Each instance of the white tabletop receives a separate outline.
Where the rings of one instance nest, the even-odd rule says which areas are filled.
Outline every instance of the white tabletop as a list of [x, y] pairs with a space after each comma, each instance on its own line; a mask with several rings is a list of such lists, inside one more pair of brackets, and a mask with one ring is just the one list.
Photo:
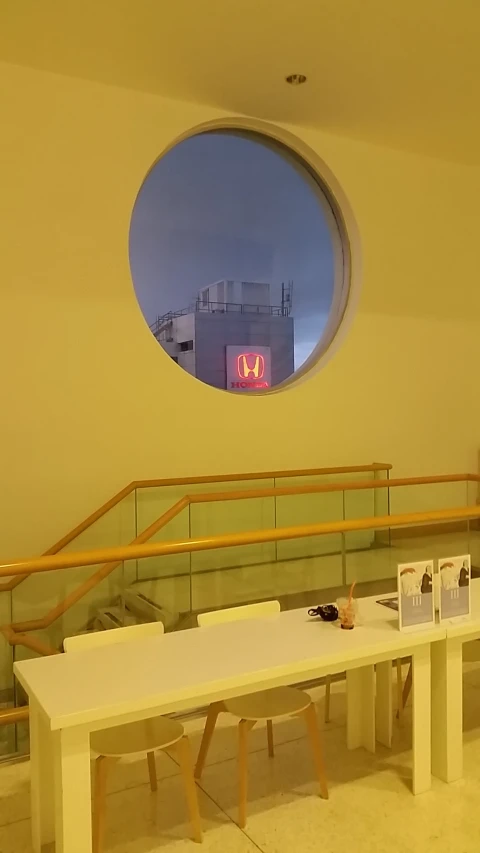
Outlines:
[[445, 627], [440, 626], [405, 634], [398, 631], [398, 614], [376, 603], [378, 596], [359, 600], [359, 624], [351, 631], [343, 631], [337, 623], [324, 623], [318, 618], [310, 619], [305, 609], [290, 611], [266, 618], [220, 624], [206, 628], [196, 628], [151, 638], [15, 663], [14, 673], [30, 697], [36, 700], [47, 716], [52, 730], [85, 724], [91, 726], [124, 715], [146, 716], [145, 712], [165, 713], [194, 707], [260, 689], [298, 682], [374, 662], [412, 653], [415, 648], [445, 637]]

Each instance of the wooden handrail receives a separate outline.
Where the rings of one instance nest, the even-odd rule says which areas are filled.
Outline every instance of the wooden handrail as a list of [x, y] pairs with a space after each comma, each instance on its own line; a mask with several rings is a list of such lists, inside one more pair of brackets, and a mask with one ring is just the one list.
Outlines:
[[52, 647], [35, 637], [30, 636], [25, 633], [18, 633], [14, 632], [14, 645], [20, 645], [30, 649], [41, 656], [50, 656], [62, 653], [59, 650]]
[[[44, 556], [56, 554], [73, 541], [77, 537], [126, 497], [134, 490], [135, 484], [131, 483], [111, 498], [53, 545], [48, 550], [44, 552]], [[0, 592], [14, 589], [24, 580], [26, 576], [17, 576], [0, 585]]]
[[29, 710], [28, 706], [23, 706], [21, 707], [15, 707], [7, 709], [2, 709], [0, 712], [0, 725], [8, 725], [29, 720]]
[[[291, 486], [256, 490], [204, 493], [187, 495], [175, 504], [132, 542], [129, 547], [137, 543], [146, 541], [153, 533], [148, 534], [151, 529], [156, 532], [188, 505], [196, 503], [240, 500], [273, 496], [277, 497], [281, 496], [305, 494], [385, 488], [415, 485], [422, 485], [468, 481], [473, 475], [467, 474], [452, 474], [448, 475], [435, 475], [427, 477], [406, 478], [390, 480], [362, 481], [349, 481], [345, 483], [332, 483], [323, 485]], [[18, 560], [5, 564], [0, 564], [0, 576], [10, 576], [23, 578], [29, 575], [30, 571], [29, 566], [35, 564], [35, 559]], [[85, 582], [85, 592], [88, 591], [113, 570], [107, 571], [105, 566], [98, 571], [99, 578], [91, 587], [90, 582], [95, 576]], [[94, 560], [80, 565], [93, 565], [101, 560]], [[45, 554], [36, 561], [55, 555]], [[7, 571], [8, 566], [17, 567], [15, 571]], [[38, 620], [39, 629], [44, 624], [43, 620]], [[20, 565], [27, 567], [22, 573], [19, 569]], [[100, 551], [91, 552], [77, 552], [83, 555]], [[59, 568], [63, 567], [60, 558]], [[66, 555], [56, 555], [61, 558]]]
[[[300, 469], [238, 474], [212, 475], [178, 478], [141, 480], [133, 481], [107, 501], [42, 554], [48, 556], [59, 552], [104, 515], [137, 489], [155, 488], [169, 486], [177, 486], [242, 481], [247, 480], [307, 476], [353, 473], [366, 473], [370, 471], [391, 470], [393, 466], [389, 463], [373, 463], [365, 465], [307, 469]], [[9, 591], [17, 587], [28, 575], [23, 576], [18, 575], [0, 584], [0, 591]]]
[[426, 485], [459, 482], [466, 482], [471, 475], [465, 474], [451, 474], [449, 475], [436, 475], [425, 477], [364, 481], [349, 481], [337, 483], [329, 483], [321, 485], [289, 486], [248, 490], [193, 494], [187, 496], [190, 503], [221, 502], [256, 498], [290, 496], [304, 494], [310, 494], [330, 492], [339, 492], [419, 485]]
[[30, 649], [38, 654], [42, 656], [47, 656], [59, 654], [60, 652], [37, 638], [28, 636], [25, 634], [16, 632], [13, 625], [2, 625], [0, 630], [4, 635], [11, 646], [20, 645]]
[[[102, 564], [98, 570], [75, 589], [71, 593], [44, 616], [40, 619], [14, 623], [10, 627], [16, 632], [39, 630], [47, 628], [58, 618], [121, 565], [123, 560], [110, 561], [96, 560]], [[185, 496], [157, 519], [138, 536], [134, 539], [129, 548], [146, 542], [184, 509], [188, 506], [188, 500]]]
[[277, 479], [293, 477], [356, 473], [365, 473], [383, 470], [391, 470], [393, 466], [389, 463], [372, 463], [367, 465], [330, 467], [306, 469], [292, 469], [262, 472], [253, 472], [241, 474], [211, 475], [185, 478], [149, 480], [140, 480], [135, 483], [136, 488], [159, 487], [174, 485], [190, 485], [264, 479]]
[[[36, 571], [46, 571], [56, 568], [74, 567], [103, 563], [97, 571], [43, 617], [39, 619], [15, 623], [10, 627], [16, 632], [21, 632], [45, 629], [109, 575], [126, 559], [136, 559], [136, 557], [117, 557], [118, 549], [106, 549], [77, 553], [72, 564], [72, 554], [44, 555], [36, 560], [16, 561], [0, 566], [0, 576], [9, 576], [10, 580], [17, 577], [21, 579]], [[369, 488], [384, 488], [399, 486], [466, 481], [469, 475], [459, 474], [455, 475], [437, 475], [429, 477], [361, 482], [353, 481], [316, 486], [288, 486], [271, 489], [250, 490], [230, 492], [206, 493], [184, 497], [131, 542], [127, 549], [144, 544], [157, 532], [189, 505], [195, 503], [245, 499], [272, 496], [294, 495], [333, 491], [346, 491]], [[49, 568], [34, 569], [35, 565], [44, 566], [50, 557]], [[57, 559], [53, 567], [50, 562], [56, 555]], [[229, 547], [222, 545], [211, 545], [207, 547]], [[114, 553], [112, 560], [104, 555]]]
[[312, 524], [203, 537], [173, 541], [137, 544], [79, 552], [72, 552], [49, 556], [42, 556], [35, 559], [0, 564], [0, 576], [30, 573], [35, 574], [54, 570], [93, 565], [99, 563], [110, 564], [139, 559], [253, 544], [363, 530], [374, 530], [450, 521], [456, 521], [480, 518], [480, 507], [472, 506], [422, 512], [400, 514]]
[[[104, 563], [100, 569], [46, 615], [43, 619], [3, 626], [1, 629], [11, 645], [22, 644], [40, 653], [53, 654], [58, 652], [53, 648], [44, 646], [45, 651], [40, 651], [39, 642], [27, 637], [24, 632], [47, 628], [88, 591], [124, 561], [245, 545], [364, 530], [374, 530], [480, 518], [480, 507], [462, 507], [428, 512], [408, 513], [334, 522], [329, 522], [224, 535], [158, 543], [149, 543], [145, 540], [159, 529], [167, 513], [151, 525], [132, 545], [86, 552], [72, 553], [39, 557], [35, 560], [0, 565], [0, 576], [7, 573], [24, 572], [27, 565], [30, 574], [61, 569]], [[186, 497], [177, 504], [185, 504]], [[171, 515], [173, 508], [167, 512]]]
[[[363, 530], [373, 530], [480, 518], [480, 507], [464, 507], [426, 512], [408, 513], [395, 515], [272, 529], [188, 540], [148, 544], [147, 540], [170, 520], [191, 503], [202, 502], [208, 497], [212, 500], [231, 500], [231, 492], [206, 495], [186, 496], [152, 524], [128, 546], [62, 555], [47, 552], [35, 560], [17, 561], [0, 565], [0, 576], [11, 575], [22, 578], [28, 574], [105, 562], [100, 570], [90, 578], [41, 620], [33, 620], [29, 623], [2, 626], [1, 630], [11, 645], [22, 645], [42, 655], [58, 654], [59, 652], [36, 638], [17, 632], [47, 627], [100, 581], [105, 576], [125, 561], [157, 556], [216, 549], [235, 546]], [[340, 491], [347, 486], [347, 490], [358, 488], [380, 488], [434, 483], [468, 481], [480, 482], [480, 475], [466, 474], [372, 482], [364, 486], [359, 483], [345, 484], [329, 484], [335, 488], [317, 487], [288, 487], [272, 490], [258, 490], [276, 494], [295, 494], [319, 491]], [[29, 707], [17, 707], [0, 711], [0, 726], [28, 720]], [[245, 491], [240, 493], [240, 499], [259, 495], [258, 491]], [[388, 467], [378, 464], [378, 471]]]

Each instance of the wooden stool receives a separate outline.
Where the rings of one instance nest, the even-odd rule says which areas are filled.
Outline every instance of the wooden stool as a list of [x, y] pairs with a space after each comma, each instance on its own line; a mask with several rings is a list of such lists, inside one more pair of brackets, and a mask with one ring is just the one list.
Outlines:
[[[139, 721], [113, 727], [92, 733], [90, 741], [92, 750], [96, 753], [93, 817], [93, 853], [101, 853], [104, 835], [107, 773], [109, 765], [122, 757], [144, 753], [147, 757], [151, 791], [157, 791], [156, 765], [154, 751], [173, 747], [176, 751], [183, 780], [194, 840], [198, 842], [202, 842], [202, 835], [196, 788], [193, 773], [189, 742], [181, 724], [167, 717], [158, 717]], [[150, 636], [164, 635], [164, 623], [154, 622], [97, 632], [93, 632], [64, 639], [64, 652], [80, 651], [109, 644], [130, 642]]]
[[[270, 757], [274, 757], [273, 720], [303, 715], [310, 740], [321, 796], [328, 799], [328, 789], [323, 757], [321, 740], [317, 722], [315, 707], [309, 695], [303, 691], [292, 687], [279, 687], [220, 702], [214, 703], [210, 706], [195, 769], [195, 777], [200, 780], [219, 713], [227, 711], [239, 719], [238, 732], [239, 749], [238, 754], [239, 780], [239, 826], [243, 828], [246, 823], [246, 814], [248, 774], [248, 732], [260, 721], [266, 721], [267, 731], [268, 753]], [[280, 604], [276, 601], [267, 602], [203, 614], [198, 617], [200, 627], [232, 620], [267, 616], [280, 612]]]
[[155, 751], [175, 747], [183, 780], [194, 840], [198, 842], [202, 842], [202, 835], [196, 788], [194, 779], [189, 740], [185, 735], [183, 727], [180, 723], [165, 717], [159, 717], [118, 726], [91, 734], [91, 749], [99, 756], [95, 763], [95, 772], [93, 814], [93, 853], [102, 853], [105, 822], [106, 788], [108, 767], [115, 761], [122, 757], [145, 753], [147, 757], [151, 792], [157, 791]]

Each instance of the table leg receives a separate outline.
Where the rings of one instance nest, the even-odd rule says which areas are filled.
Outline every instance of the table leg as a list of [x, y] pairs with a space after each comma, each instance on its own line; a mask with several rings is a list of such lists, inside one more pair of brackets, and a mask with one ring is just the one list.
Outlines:
[[391, 659], [377, 664], [376, 669], [376, 701], [375, 705], [376, 737], [377, 741], [388, 748], [391, 748], [392, 742], [393, 718], [393, 680], [392, 676], [393, 670]]
[[347, 749], [355, 749], [362, 746], [370, 752], [375, 752], [375, 676], [373, 664], [347, 671], [346, 675], [347, 693]]
[[430, 644], [425, 644], [417, 649], [413, 654], [412, 660], [413, 696], [413, 719], [412, 723], [413, 733], [413, 793], [417, 795], [430, 789], [431, 785], [431, 679]]
[[54, 732], [55, 809], [56, 815], [56, 853], [92, 853], [91, 785], [90, 752], [90, 742], [89, 731], [83, 727], [75, 727]]
[[432, 774], [446, 782], [451, 782], [461, 778], [463, 770], [463, 721], [462, 644], [460, 640], [448, 639], [432, 644]]
[[42, 846], [54, 842], [55, 838], [54, 774], [53, 769], [53, 750], [52, 735], [49, 728], [48, 721], [35, 701], [31, 699], [30, 706], [30, 751], [32, 844], [35, 853], [41, 853]]

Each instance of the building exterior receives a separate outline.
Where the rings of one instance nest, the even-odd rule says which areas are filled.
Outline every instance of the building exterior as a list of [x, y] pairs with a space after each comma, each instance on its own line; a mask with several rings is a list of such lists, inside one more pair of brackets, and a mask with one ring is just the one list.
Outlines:
[[151, 329], [157, 339], [172, 358], [187, 371], [202, 381], [219, 388], [240, 392], [276, 386], [294, 372], [294, 330], [293, 319], [290, 315], [290, 300], [288, 295], [282, 299], [283, 305], [273, 307], [270, 303], [270, 284], [263, 282], [246, 282], [222, 280], [202, 288], [193, 304], [185, 309], [158, 317]]

